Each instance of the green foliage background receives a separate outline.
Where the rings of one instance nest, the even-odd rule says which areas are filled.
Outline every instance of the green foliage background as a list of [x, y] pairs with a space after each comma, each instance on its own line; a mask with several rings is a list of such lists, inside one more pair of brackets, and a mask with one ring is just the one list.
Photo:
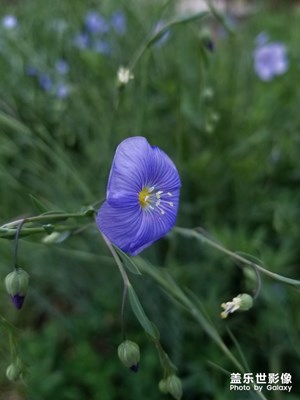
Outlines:
[[[300, 93], [297, 86], [300, 70], [300, 10], [296, 8], [274, 10], [264, 9], [244, 19], [230, 19], [235, 34], [230, 34], [214, 18], [173, 27], [168, 40], [161, 46], [153, 45], [141, 58], [134, 71], [135, 79], [120, 93], [117, 88], [116, 77], [119, 66], [130, 64], [137, 49], [159, 19], [175, 16], [174, 4], [164, 7], [160, 2], [55, 0], [48, 2], [29, 0], [25, 2], [2, 2], [1, 15], [12, 13], [18, 17], [19, 26], [13, 30], [0, 29], [0, 170], [1, 222], [39, 213], [30, 195], [34, 196], [52, 209], [75, 211], [105, 198], [106, 183], [114, 151], [119, 142], [128, 136], [141, 135], [166, 151], [178, 166], [183, 183], [178, 225], [186, 227], [201, 226], [228, 248], [248, 253], [260, 259], [271, 271], [299, 279], [300, 194], [299, 117]], [[133, 375], [120, 364], [115, 351], [121, 340], [120, 311], [122, 284], [119, 274], [95, 227], [95, 225], [59, 244], [45, 245], [40, 235], [20, 241], [19, 264], [31, 274], [30, 289], [22, 312], [15, 313], [5, 292], [1, 286], [1, 313], [22, 330], [20, 351], [30, 367], [26, 386], [9, 384], [5, 378], [5, 370], [10, 361], [6, 334], [1, 330], [0, 399], [14, 398], [72, 400], [119, 400], [144, 398], [148, 400], [164, 398], [157, 386], [162, 374], [157, 354], [128, 307], [126, 318], [126, 336], [140, 344], [142, 356], [139, 374]], [[229, 327], [236, 338], [253, 372], [290, 372], [293, 377], [293, 393], [266, 393], [268, 399], [297, 399], [300, 392], [298, 290], [264, 278], [261, 293], [252, 310], [220, 321], [220, 304], [245, 291], [252, 292], [255, 287], [252, 274], [246, 274], [231, 260], [205, 245], [172, 234], [156, 243], [143, 253], [143, 257], [168, 270], [181, 286], [193, 290], [199, 297], [207, 314], [231, 350], [237, 352], [228, 332]], [[208, 364], [208, 360], [231, 372], [237, 371], [196, 323], [146, 276], [132, 277], [134, 286], [148, 314], [160, 329], [162, 342], [176, 366], [184, 384], [184, 399], [252, 399], [246, 391], [241, 394], [229, 391], [229, 377]], [[76, 48], [73, 37], [82, 29], [85, 12], [96, 9], [107, 17], [120, 9], [127, 17], [127, 32], [123, 37], [111, 32], [108, 38], [113, 50], [110, 56]], [[290, 65], [287, 73], [265, 84], [254, 74], [252, 57], [256, 36], [263, 31], [267, 32], [271, 40], [284, 42], [287, 46]], [[27, 67], [32, 65], [56, 78], [53, 66], [58, 58], [65, 58], [70, 66], [68, 80], [71, 91], [67, 99], [59, 99], [53, 94], [43, 92], [34, 78], [26, 74]], [[12, 267], [13, 242], [1, 238], [0, 277], [2, 281]], [[204, 24], [214, 41], [215, 49], [211, 54], [206, 47], [203, 32]]]

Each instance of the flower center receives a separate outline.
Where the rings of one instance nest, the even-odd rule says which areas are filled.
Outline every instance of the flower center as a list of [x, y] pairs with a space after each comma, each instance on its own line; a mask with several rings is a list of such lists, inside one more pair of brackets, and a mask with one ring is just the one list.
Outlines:
[[140, 205], [143, 209], [148, 209], [153, 210], [157, 209], [163, 215], [164, 215], [166, 210], [165, 211], [166, 206], [172, 207], [174, 206], [173, 202], [169, 201], [168, 201], [163, 197], [172, 197], [172, 193], [169, 192], [165, 193], [163, 191], [155, 190], [154, 186], [150, 187], [145, 187], [140, 191], [138, 196]]

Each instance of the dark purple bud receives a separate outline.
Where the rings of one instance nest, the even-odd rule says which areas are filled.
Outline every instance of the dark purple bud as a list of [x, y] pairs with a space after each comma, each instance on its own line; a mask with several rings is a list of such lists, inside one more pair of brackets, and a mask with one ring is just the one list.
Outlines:
[[20, 310], [22, 308], [25, 298], [26, 297], [18, 294], [17, 294], [13, 296], [11, 296], [11, 299], [13, 303], [16, 308], [16, 309]]
[[140, 358], [140, 352], [139, 347], [136, 343], [129, 340], [124, 340], [118, 347], [118, 356], [121, 362], [128, 368], [134, 372], [137, 372], [138, 370]]
[[139, 367], [139, 363], [136, 364], [131, 366], [130, 369], [132, 371], [136, 373], [138, 372]]
[[205, 45], [207, 49], [211, 52], [213, 52], [215, 48], [213, 41], [211, 39], [207, 39]]

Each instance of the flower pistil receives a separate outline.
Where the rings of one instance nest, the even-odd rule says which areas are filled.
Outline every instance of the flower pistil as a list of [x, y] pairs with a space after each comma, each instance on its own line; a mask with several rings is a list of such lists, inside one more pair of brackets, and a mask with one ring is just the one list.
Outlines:
[[168, 192], [164, 194], [164, 192], [160, 190], [156, 191], [154, 186], [153, 186], [149, 188], [145, 187], [140, 191], [138, 196], [140, 205], [143, 209], [147, 209], [154, 210], [156, 207], [160, 212], [163, 216], [165, 214], [165, 210], [162, 208], [161, 204], [166, 204], [171, 207], [175, 206], [174, 205], [172, 201], [168, 201], [162, 198], [162, 195], [167, 195], [168, 197], [172, 197], [172, 193]]

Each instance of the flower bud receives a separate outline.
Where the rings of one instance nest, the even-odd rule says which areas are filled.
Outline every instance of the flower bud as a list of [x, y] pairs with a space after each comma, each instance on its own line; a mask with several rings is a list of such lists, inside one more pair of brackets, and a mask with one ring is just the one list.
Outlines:
[[16, 362], [9, 365], [6, 370], [6, 375], [8, 380], [12, 382], [16, 382], [21, 376], [22, 372], [22, 368], [20, 364], [21, 363]]
[[12, 272], [8, 274], [5, 278], [5, 286], [8, 293], [11, 297], [13, 303], [17, 309], [21, 309], [25, 298], [29, 283], [29, 274], [21, 268], [17, 268]]
[[159, 388], [159, 389], [162, 393], [166, 394], [168, 393], [167, 380], [163, 379], [164, 380], [160, 380], [159, 385], [158, 384]]
[[170, 393], [176, 400], [180, 400], [182, 396], [182, 384], [180, 379], [175, 375], [172, 375], [168, 377], [166, 381], [166, 388], [169, 394]]
[[129, 340], [125, 340], [125, 341], [121, 343], [118, 347], [118, 356], [120, 360], [126, 367], [131, 369], [133, 372], [137, 372], [138, 370], [140, 358], [140, 353], [139, 346], [135, 343]]
[[238, 296], [240, 299], [240, 305], [239, 310], [244, 311], [246, 311], [253, 307], [253, 299], [249, 294], [243, 293]]

